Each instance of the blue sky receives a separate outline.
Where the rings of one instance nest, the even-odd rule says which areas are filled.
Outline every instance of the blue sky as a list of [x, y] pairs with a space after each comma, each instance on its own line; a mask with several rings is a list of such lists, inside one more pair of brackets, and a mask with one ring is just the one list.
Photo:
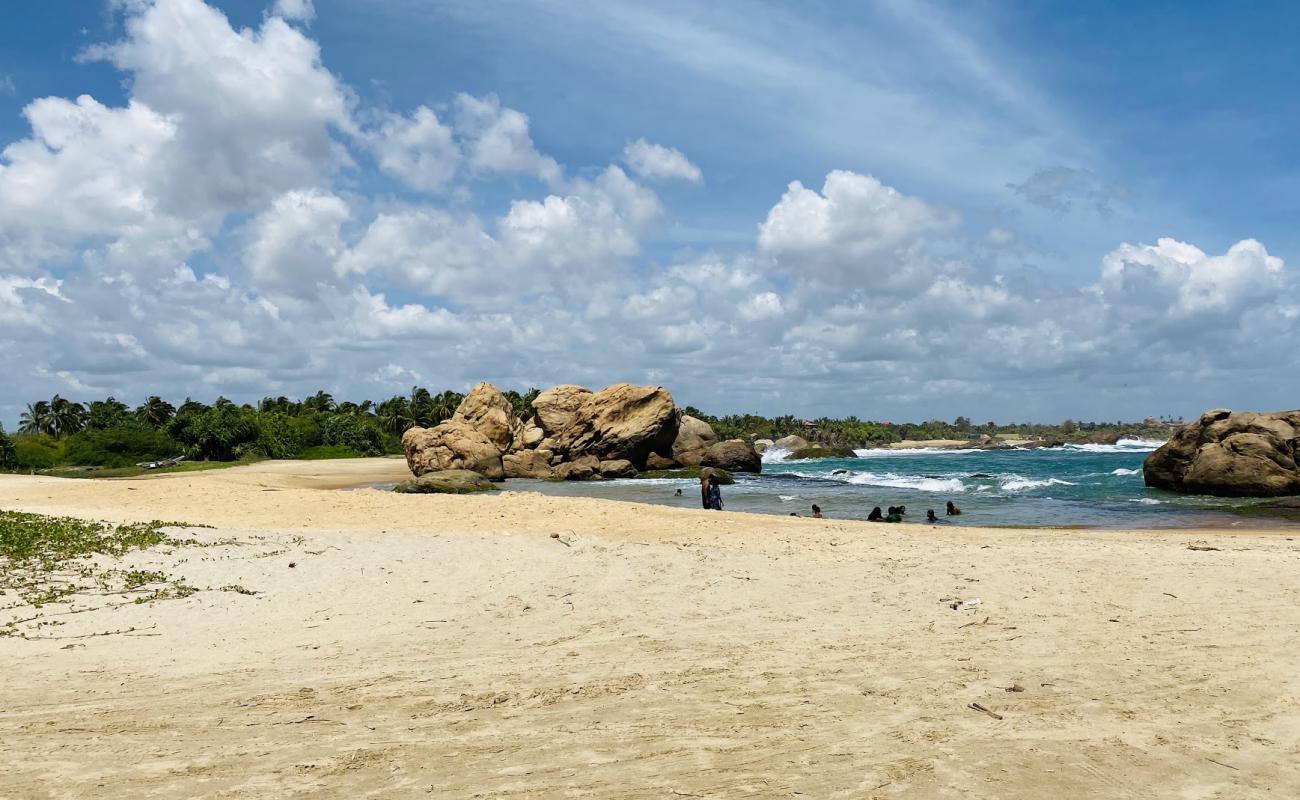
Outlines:
[[255, 398], [327, 388], [340, 395], [382, 397], [419, 382], [461, 388], [482, 378], [513, 386], [654, 381], [708, 410], [846, 414], [885, 419], [967, 416], [1005, 420], [1193, 415], [1208, 406], [1294, 407], [1300, 308], [1295, 88], [1299, 11], [1292, 4], [1106, 3], [688, 3], [388, 0], [80, 1], [14, 5], [0, 32], [0, 228], [0, 335], [14, 343], [1, 358], [0, 418], [11, 424], [23, 403], [49, 394]]

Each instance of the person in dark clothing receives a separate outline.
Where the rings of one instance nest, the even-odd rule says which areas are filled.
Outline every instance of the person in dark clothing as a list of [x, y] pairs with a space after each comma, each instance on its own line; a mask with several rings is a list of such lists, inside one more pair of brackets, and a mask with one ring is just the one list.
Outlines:
[[709, 501], [709, 475], [702, 475], [700, 479], [700, 486], [702, 503], [702, 507], [707, 510], [710, 508]]
[[716, 475], [710, 475], [707, 482], [708, 486], [707, 493], [707, 508], [714, 510], [723, 510], [723, 502], [721, 497], [720, 484]]
[[883, 515], [880, 507], [874, 507], [868, 516], [867, 521], [883, 521]]

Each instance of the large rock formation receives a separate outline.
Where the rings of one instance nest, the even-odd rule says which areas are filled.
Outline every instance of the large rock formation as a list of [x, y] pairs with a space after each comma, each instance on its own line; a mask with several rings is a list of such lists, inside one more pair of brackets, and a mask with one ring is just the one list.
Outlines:
[[414, 475], [418, 477], [431, 472], [461, 469], [470, 470], [493, 480], [501, 480], [505, 478], [501, 451], [497, 444], [477, 429], [464, 422], [452, 419], [428, 429], [416, 427], [408, 430], [402, 439], [408, 465]]
[[1267, 497], [1300, 494], [1300, 411], [1269, 413], [1234, 412], [1224, 409], [1207, 411], [1200, 419], [1181, 428], [1172, 439], [1149, 456], [1144, 465], [1145, 485], [1177, 491], [1222, 496]]
[[797, 435], [788, 435], [774, 441], [772, 445], [773, 449], [788, 451], [792, 452], [794, 451], [808, 448], [811, 444], [804, 438]]
[[672, 444], [671, 451], [673, 455], [704, 448], [716, 442], [718, 437], [709, 424], [692, 416], [683, 414], [680, 419], [677, 435]]
[[517, 419], [512, 405], [496, 387], [488, 383], [479, 383], [465, 396], [452, 417], [452, 421], [462, 423], [477, 430], [493, 443], [501, 453], [509, 450], [516, 437], [522, 438], [523, 424]]
[[480, 383], [466, 396], [452, 418], [432, 428], [412, 428], [402, 437], [409, 467], [416, 476], [447, 470], [466, 469], [495, 480], [518, 478], [600, 480], [635, 476], [640, 470], [678, 467], [709, 467], [756, 472], [761, 471], [761, 460], [752, 446], [741, 440], [721, 442], [707, 422], [681, 414], [667, 389], [618, 384], [597, 392], [575, 385], [558, 386], [541, 393], [533, 402], [533, 412], [521, 420], [506, 397], [491, 384]]
[[762, 468], [761, 457], [749, 442], [739, 439], [733, 439], [712, 444], [705, 448], [699, 464], [705, 467], [714, 467], [733, 472], [738, 471], [756, 473], [760, 473]]
[[617, 384], [584, 397], [570, 424], [556, 435], [557, 449], [571, 460], [591, 454], [601, 460], [628, 460], [638, 469], [644, 468], [647, 457], [652, 453], [668, 454], [678, 433], [679, 412], [670, 393], [662, 387], [640, 387], [627, 384]]
[[542, 392], [534, 399], [533, 404], [538, 426], [542, 429], [546, 437], [554, 437], [574, 424], [583, 403], [594, 393], [589, 389], [575, 385], [560, 385]]

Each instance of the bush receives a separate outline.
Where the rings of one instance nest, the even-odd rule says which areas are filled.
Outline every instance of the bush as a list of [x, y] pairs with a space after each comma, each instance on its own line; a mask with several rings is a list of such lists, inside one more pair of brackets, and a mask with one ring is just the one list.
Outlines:
[[0, 426], [0, 469], [11, 470], [17, 467], [17, 459], [16, 452], [13, 440], [6, 434], [2, 426]]
[[141, 462], [168, 458], [181, 454], [182, 446], [164, 432], [141, 426], [120, 426], [103, 429], [87, 429], [68, 438], [64, 446], [63, 460], [67, 463], [80, 466], [126, 467]]
[[279, 412], [258, 414], [257, 421], [258, 433], [256, 448], [258, 452], [270, 458], [276, 459], [295, 458], [303, 448], [291, 417]]
[[255, 449], [259, 434], [255, 411], [231, 405], [223, 405], [200, 411], [189, 411], [179, 414], [168, 423], [168, 431], [177, 440], [187, 446], [189, 457], [208, 460], [225, 461], [233, 460], [250, 449]]
[[54, 467], [61, 461], [62, 449], [58, 441], [46, 434], [38, 434], [26, 436], [19, 436], [14, 441], [16, 465], [19, 470], [46, 469]]
[[322, 440], [324, 445], [340, 445], [367, 455], [381, 455], [383, 451], [379, 429], [367, 419], [352, 414], [335, 414], [326, 417], [321, 427]]

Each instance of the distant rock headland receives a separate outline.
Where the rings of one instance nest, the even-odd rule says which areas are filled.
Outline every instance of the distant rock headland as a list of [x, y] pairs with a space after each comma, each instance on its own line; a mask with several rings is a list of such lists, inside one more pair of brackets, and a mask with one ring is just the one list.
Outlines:
[[558, 385], [539, 394], [532, 404], [532, 413], [521, 419], [504, 395], [492, 384], [480, 383], [466, 396], [451, 418], [431, 428], [410, 428], [402, 438], [409, 468], [416, 477], [449, 470], [468, 470], [494, 480], [525, 478], [564, 480], [598, 480], [633, 477], [646, 470], [705, 468], [760, 473], [762, 460], [752, 445], [741, 439], [721, 441], [706, 422], [681, 413], [668, 389], [619, 384], [597, 391], [574, 385]]
[[1164, 445], [1150, 455], [1144, 465], [1144, 480], [1147, 486], [1188, 493], [1241, 497], [1274, 497], [1300, 494], [1300, 410], [1272, 413], [1233, 412], [1224, 408], [1205, 412], [1197, 421], [1185, 425]]

